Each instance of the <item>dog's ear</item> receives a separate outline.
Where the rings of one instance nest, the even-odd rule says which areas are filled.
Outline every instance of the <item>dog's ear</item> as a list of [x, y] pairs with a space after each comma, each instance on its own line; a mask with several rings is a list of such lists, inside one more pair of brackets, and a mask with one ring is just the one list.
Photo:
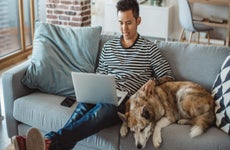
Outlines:
[[151, 116], [149, 111], [147, 107], [145, 105], [142, 109], [142, 111], [141, 116], [148, 120], [151, 119]]
[[131, 100], [130, 98], [126, 101], [125, 106], [126, 111], [124, 112], [129, 112], [130, 108], [130, 104]]
[[123, 122], [127, 122], [127, 118], [126, 115], [119, 112], [117, 112], [117, 113], [119, 117]]
[[175, 81], [173, 80], [175, 79], [170, 76], [165, 76], [158, 79], [159, 80], [159, 84], [162, 84], [166, 82]]

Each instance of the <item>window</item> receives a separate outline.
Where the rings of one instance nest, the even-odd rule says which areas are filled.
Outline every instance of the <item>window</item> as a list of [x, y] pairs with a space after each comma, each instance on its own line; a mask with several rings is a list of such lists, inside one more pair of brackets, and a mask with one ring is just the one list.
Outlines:
[[2, 64], [11, 57], [15, 57], [21, 55], [25, 53], [28, 53], [29, 50], [31, 50], [32, 44], [33, 22], [34, 14], [33, 12], [34, 6], [33, 0], [1, 0], [0, 3], [0, 57], [0, 67], [2, 67]]

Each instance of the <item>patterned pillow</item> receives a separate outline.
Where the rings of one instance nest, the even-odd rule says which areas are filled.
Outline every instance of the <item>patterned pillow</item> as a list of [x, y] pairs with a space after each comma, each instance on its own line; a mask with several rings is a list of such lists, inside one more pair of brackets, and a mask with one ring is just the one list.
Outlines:
[[225, 60], [222, 65], [220, 73], [218, 74], [213, 86], [212, 91], [216, 105], [215, 109], [216, 115], [216, 125], [225, 132], [230, 135], [230, 54]]

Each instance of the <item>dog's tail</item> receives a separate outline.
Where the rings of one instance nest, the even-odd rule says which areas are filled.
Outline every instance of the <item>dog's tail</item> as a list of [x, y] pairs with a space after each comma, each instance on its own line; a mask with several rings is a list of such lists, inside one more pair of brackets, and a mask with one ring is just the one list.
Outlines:
[[200, 135], [205, 132], [208, 128], [214, 124], [215, 120], [215, 114], [214, 116], [213, 112], [209, 111], [210, 112], [207, 112], [195, 118], [194, 117], [193, 124], [193, 125], [190, 132], [190, 137], [192, 137], [192, 138]]

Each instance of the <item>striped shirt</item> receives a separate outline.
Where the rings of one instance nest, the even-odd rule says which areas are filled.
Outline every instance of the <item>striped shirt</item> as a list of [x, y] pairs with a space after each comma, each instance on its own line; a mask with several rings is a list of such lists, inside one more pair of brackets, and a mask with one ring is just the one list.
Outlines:
[[127, 91], [129, 94], [129, 96], [133, 94], [144, 84], [151, 78], [154, 77], [171, 76], [171, 69], [168, 63], [162, 56], [159, 50], [155, 44], [146, 39], [139, 35], [137, 39], [132, 46], [128, 48], [124, 48], [121, 43], [121, 38], [117, 37], [105, 43], [100, 56], [99, 63], [97, 70], [97, 73], [112, 75], [114, 75], [116, 80], [117, 88], [122, 91]]

